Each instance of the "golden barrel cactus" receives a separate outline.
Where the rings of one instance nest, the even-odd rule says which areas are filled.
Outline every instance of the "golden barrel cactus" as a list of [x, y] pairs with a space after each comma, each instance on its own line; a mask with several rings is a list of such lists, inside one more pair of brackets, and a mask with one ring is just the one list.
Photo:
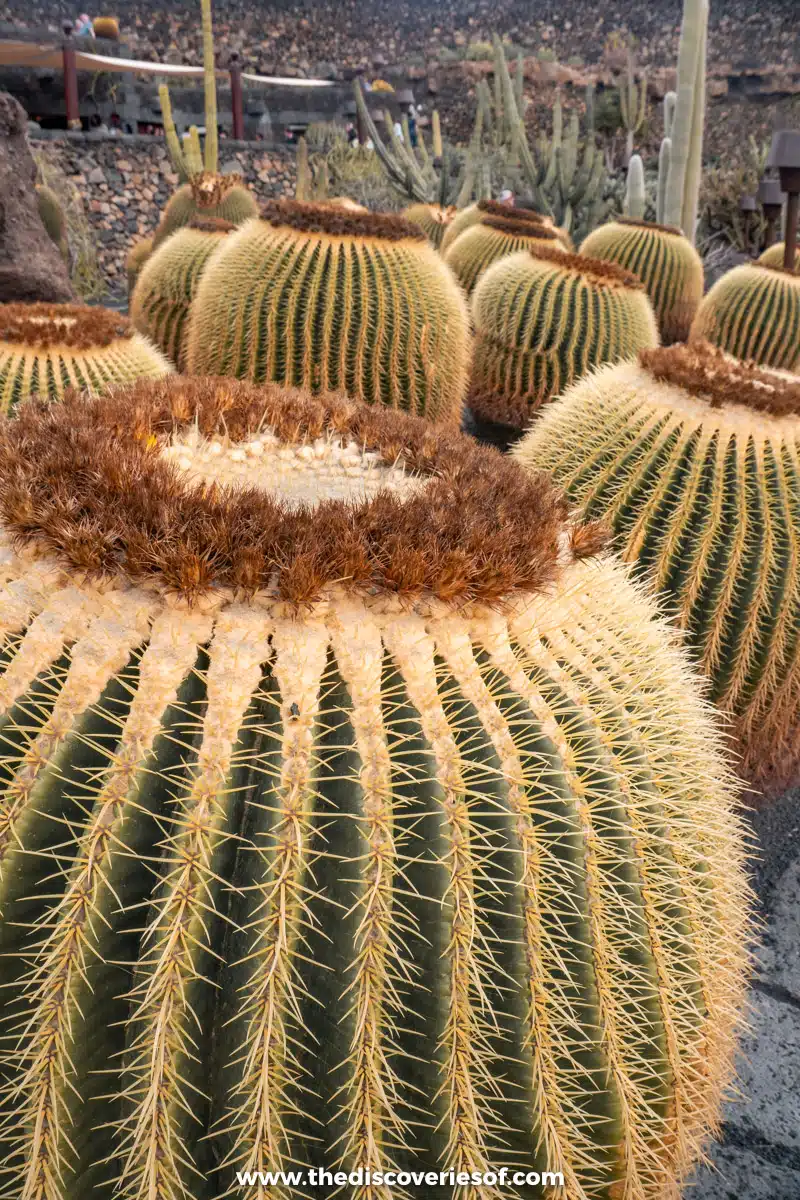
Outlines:
[[657, 346], [659, 341], [654, 313], [643, 286], [634, 275], [612, 264], [544, 246], [503, 258], [481, 277], [473, 297], [473, 318], [476, 331], [469, 407], [477, 417], [522, 431], [540, 406], [574, 381], [601, 364], [633, 357], [643, 348]]
[[153, 248], [157, 249], [163, 241], [178, 229], [187, 225], [196, 217], [221, 219], [238, 226], [258, 214], [258, 206], [254, 195], [245, 185], [242, 177], [236, 174], [220, 174], [208, 171], [203, 171], [194, 175], [176, 191], [167, 203], [153, 241]]
[[537, 220], [521, 219], [517, 215], [507, 216], [483, 215], [479, 222], [467, 228], [449, 247], [444, 255], [445, 260], [466, 292], [470, 296], [483, 273], [496, 262], [520, 251], [541, 246], [557, 249], [564, 249], [556, 228], [542, 219]]
[[692, 322], [703, 297], [704, 287], [704, 273], [702, 260], [693, 245], [678, 228], [625, 217], [620, 217], [591, 231], [581, 246], [581, 253], [622, 266], [642, 280], [655, 310], [662, 340], [666, 344], [687, 340]]
[[193, 306], [187, 346], [187, 363], [190, 374], [217, 374], [304, 387], [312, 391], [344, 391], [353, 397], [446, 422], [459, 422], [468, 379], [470, 349], [468, 312], [460, 289], [419, 228], [398, 217], [334, 209], [285, 199], [266, 204], [260, 221], [253, 221], [229, 237], [203, 275]]
[[[739, 825], [720, 736], [681, 648], [619, 565], [597, 554], [597, 529], [573, 526], [546, 476], [532, 480], [496, 452], [387, 410], [234, 382], [176, 379], [48, 408], [31, 405], [0, 431], [0, 497], [5, 645], [0, 687], [4, 748], [0, 852], [0, 949], [4, 955], [1, 1047], [14, 1187], [43, 1197], [90, 1196], [98, 1179], [123, 1200], [219, 1196], [245, 1187], [256, 1200], [303, 1195], [320, 1169], [346, 1171], [342, 1196], [389, 1199], [394, 1170], [433, 1170], [466, 1197], [540, 1195], [539, 1174], [563, 1173], [563, 1195], [657, 1200], [673, 1194], [719, 1118], [747, 976], [748, 898]], [[301, 1170], [293, 1186], [273, 1186], [257, 1172]]]
[[721, 277], [708, 292], [700, 306], [691, 329], [690, 341], [709, 341], [736, 358], [753, 361], [764, 366], [791, 371], [800, 371], [800, 275], [787, 272], [783, 268], [754, 263], [748, 263], [734, 268]]
[[181, 372], [185, 367], [185, 344], [191, 306], [203, 273], [215, 252], [235, 226], [227, 222], [212, 218], [194, 218], [189, 225], [178, 230], [150, 256], [141, 272], [131, 300], [130, 317], [135, 328], [152, 340]]
[[127, 318], [111, 310], [78, 305], [37, 303], [33, 304], [0, 304], [0, 412], [6, 413], [20, 401], [36, 394], [59, 399], [67, 389], [74, 388], [101, 391], [113, 384], [131, 381], [139, 377], [153, 378], [170, 373], [173, 368], [157, 348], [136, 332]]
[[[758, 260], [761, 265], [779, 269], [783, 268], [785, 251], [785, 242], [779, 242], [774, 244], [766, 249], [761, 255]], [[800, 246], [795, 257], [795, 263], [794, 272], [800, 275]]]
[[603, 370], [579, 382], [547, 410], [515, 451], [520, 461], [534, 471], [546, 468], [583, 513], [612, 522], [623, 556], [664, 595], [668, 611], [675, 614], [711, 683], [711, 699], [732, 715], [746, 774], [756, 788], [774, 791], [800, 778], [800, 659], [796, 650], [800, 585], [800, 514], [796, 500], [800, 478], [800, 378], [738, 362], [706, 344], [643, 352], [639, 361]]
[[137, 281], [142, 269], [153, 251], [154, 236], [138, 239], [133, 243], [126, 257], [126, 266], [128, 285], [128, 296], [130, 301]]
[[428, 204], [418, 203], [407, 207], [402, 214], [405, 219], [420, 227], [436, 250], [441, 248], [444, 235], [455, 218], [458, 211], [455, 207], [443, 207], [437, 204]]
[[449, 248], [459, 235], [472, 226], [479, 223], [486, 216], [506, 217], [512, 219], [526, 221], [555, 229], [563, 245], [568, 249], [573, 249], [572, 242], [566, 230], [556, 226], [551, 218], [535, 210], [490, 199], [484, 199], [457, 211], [446, 229], [442, 240], [441, 249], [443, 253]]

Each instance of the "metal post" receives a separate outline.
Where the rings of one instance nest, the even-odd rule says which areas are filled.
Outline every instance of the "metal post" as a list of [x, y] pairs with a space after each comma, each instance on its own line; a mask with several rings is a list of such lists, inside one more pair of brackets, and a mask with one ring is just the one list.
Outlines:
[[242, 72], [241, 64], [238, 53], [232, 53], [230, 61], [230, 78], [232, 113], [233, 139], [238, 140], [244, 140], [244, 120], [243, 105]]
[[788, 271], [794, 271], [796, 256], [800, 193], [795, 190], [789, 190], [787, 199], [786, 222], [784, 250], [784, 268]]
[[[360, 146], [366, 145], [367, 139], [367, 135], [364, 121], [360, 107], [357, 107], [356, 114], [356, 125], [358, 141]], [[359, 73], [356, 81], [358, 86], [361, 90], [362, 95], [364, 95], [364, 91], [363, 74]]]
[[71, 22], [65, 21], [63, 25], [64, 38], [62, 46], [65, 104], [67, 129], [80, 130], [82, 126], [80, 118], [79, 105], [77, 71], [75, 46], [71, 36], [74, 27]]

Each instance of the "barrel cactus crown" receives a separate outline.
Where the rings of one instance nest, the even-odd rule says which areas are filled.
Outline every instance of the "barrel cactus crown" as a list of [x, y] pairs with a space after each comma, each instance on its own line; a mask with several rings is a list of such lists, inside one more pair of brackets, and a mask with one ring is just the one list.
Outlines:
[[484, 199], [456, 212], [442, 239], [441, 249], [443, 254], [460, 234], [473, 225], [477, 224], [486, 216], [508, 217], [519, 220], [527, 220], [537, 224], [544, 225], [554, 228], [567, 248], [572, 249], [572, 244], [566, 231], [555, 226], [551, 218], [535, 210], [522, 206], [513, 206], [500, 201]]
[[[101, 399], [27, 408], [0, 431], [4, 660], [0, 678], [4, 749], [0, 876], [3, 1030], [6, 1125], [16, 1188], [49, 1198], [90, 1194], [99, 1179], [126, 1200], [217, 1197], [237, 1189], [235, 1171], [336, 1168], [373, 1181], [343, 1187], [345, 1197], [390, 1197], [377, 1173], [426, 1165], [445, 1174], [508, 1171], [503, 1196], [540, 1196], [542, 1188], [513, 1186], [511, 1172], [563, 1172], [566, 1196], [671, 1196], [719, 1115], [746, 978], [747, 898], [741, 837], [720, 737], [682, 650], [620, 566], [597, 554], [597, 529], [572, 525], [548, 478], [531, 479], [497, 452], [399, 413], [232, 382], [174, 378]], [[257, 1200], [301, 1193], [253, 1181]]]
[[212, 256], [236, 225], [214, 218], [196, 217], [185, 227], [178, 230], [153, 253], [141, 271], [131, 302], [131, 320], [136, 328], [151, 339], [181, 371], [185, 369], [185, 343], [191, 305], [202, 275]]
[[483, 275], [473, 296], [473, 317], [476, 331], [471, 389], [467, 403], [475, 416], [522, 431], [539, 407], [597, 365], [635, 356], [640, 349], [659, 345], [654, 313], [641, 282], [630, 273], [612, 264], [542, 246], [502, 259]]
[[142, 269], [153, 251], [154, 236], [137, 239], [131, 246], [126, 257], [126, 265], [129, 302], [132, 297], [135, 286]]
[[410, 206], [404, 210], [403, 215], [405, 219], [419, 226], [433, 246], [437, 249], [441, 248], [443, 237], [459, 211], [454, 207], [443, 207], [437, 204], [428, 204], [418, 203]]
[[202, 277], [192, 309], [186, 360], [191, 374], [231, 375], [257, 382], [272, 381], [316, 391], [342, 391], [365, 402], [381, 404], [444, 422], [459, 422], [467, 385], [470, 355], [468, 314], [462, 293], [420, 228], [396, 216], [355, 212], [286, 200], [268, 202], [259, 221], [251, 221], [226, 240]]
[[786, 271], [782, 268], [756, 263], [747, 263], [733, 269], [721, 277], [709, 291], [700, 306], [692, 326], [690, 341], [707, 340], [736, 358], [753, 361], [764, 366], [792, 371], [800, 371], [800, 276]]
[[655, 310], [663, 343], [686, 341], [704, 291], [704, 274], [702, 260], [693, 245], [678, 228], [624, 217], [619, 218], [597, 228], [582, 242], [581, 253], [620, 265], [642, 280]]
[[156, 377], [169, 373], [173, 369], [157, 348], [136, 332], [128, 319], [111, 310], [72, 304], [0, 304], [0, 412], [6, 413], [21, 400], [37, 393], [50, 398], [60, 398], [70, 387], [99, 392], [115, 383], [129, 382], [139, 377]]
[[[785, 243], [781, 242], [774, 244], [764, 251], [758, 259], [758, 263], [764, 266], [780, 269], [784, 267]], [[800, 248], [796, 254], [794, 270], [795, 274], [800, 274]]]
[[558, 249], [564, 249], [558, 234], [552, 225], [540, 220], [521, 219], [517, 216], [496, 216], [490, 214], [482, 216], [479, 222], [466, 229], [450, 246], [443, 257], [468, 295], [472, 293], [478, 281], [486, 270], [499, 260], [523, 250], [543, 246]]
[[154, 249], [178, 229], [189, 224], [194, 217], [217, 218], [238, 225], [257, 215], [258, 207], [255, 197], [245, 185], [241, 175], [204, 171], [194, 175], [176, 191], [167, 204], [154, 237]]
[[745, 772], [757, 788], [772, 791], [798, 779], [800, 763], [800, 660], [797, 653], [797, 628], [800, 615], [800, 518], [795, 498], [800, 484], [800, 378], [735, 361], [707, 344], [644, 352], [639, 361], [605, 369], [581, 381], [547, 411], [515, 452], [531, 470], [548, 469], [582, 512], [611, 521], [624, 556], [665, 595], [669, 611], [675, 613], [711, 683], [711, 698], [734, 717]]

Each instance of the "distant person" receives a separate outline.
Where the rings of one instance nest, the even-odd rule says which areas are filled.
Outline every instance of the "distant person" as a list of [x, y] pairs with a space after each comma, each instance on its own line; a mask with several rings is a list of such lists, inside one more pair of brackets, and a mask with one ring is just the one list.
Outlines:
[[354, 124], [349, 122], [346, 128], [346, 135], [348, 143], [351, 147], [357, 143], [358, 139], [358, 134]]
[[394, 124], [394, 131], [395, 135], [401, 143], [404, 142], [404, 137], [402, 128], [401, 124], [398, 119]]
[[417, 121], [415, 108], [412, 103], [408, 109], [408, 120], [409, 138], [411, 147], [416, 149], [418, 144]]
[[513, 207], [515, 202], [513, 192], [509, 189], [504, 189], [499, 196], [499, 202], [507, 205]]
[[74, 35], [78, 37], [85, 36], [94, 36], [93, 23], [88, 14], [84, 13], [79, 15], [77, 19], [74, 31]]

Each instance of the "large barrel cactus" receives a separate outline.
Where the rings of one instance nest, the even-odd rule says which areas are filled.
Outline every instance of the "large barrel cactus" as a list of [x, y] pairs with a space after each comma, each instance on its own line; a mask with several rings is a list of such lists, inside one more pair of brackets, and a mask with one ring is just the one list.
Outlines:
[[800, 379], [735, 361], [708, 344], [644, 352], [639, 361], [604, 370], [581, 381], [545, 412], [515, 453], [531, 470], [548, 469], [586, 515], [608, 519], [616, 530], [623, 555], [664, 594], [711, 681], [711, 697], [733, 716], [743, 756], [743, 769], [756, 787], [771, 791], [797, 781], [800, 764], [800, 662], [797, 635], [800, 613], [800, 518], [796, 498], [800, 484]]
[[30, 404], [0, 431], [4, 651], [0, 688], [4, 748], [0, 851], [2, 991], [6, 1100], [3, 1127], [16, 1194], [62, 1199], [172, 1200], [185, 1194], [203, 1200], [247, 1189], [258, 1200], [305, 1195], [310, 1176], [272, 1185], [257, 1172], [344, 1170], [343, 1196], [390, 1200], [394, 1170], [433, 1170], [465, 1197], [540, 1197], [543, 1172], [563, 1173], [565, 1197], [671, 1197], [719, 1118], [747, 976], [748, 905], [741, 840], [721, 738], [678, 643], [622, 568], [601, 555], [595, 526], [574, 527], [546, 476], [529, 480], [513, 462], [456, 434], [378, 408], [221, 381], [175, 379], [54, 407]]
[[457, 215], [458, 210], [453, 207], [443, 207], [437, 204], [427, 204], [419, 203], [407, 207], [403, 212], [404, 218], [412, 223], [419, 226], [433, 246], [437, 249], [441, 248], [443, 238], [450, 225]]
[[616, 265], [554, 249], [539, 247], [504, 258], [483, 275], [473, 296], [473, 315], [476, 333], [469, 407], [477, 417], [522, 431], [539, 407], [575, 380], [601, 364], [635, 356], [640, 349], [657, 346], [659, 341], [654, 312], [640, 280]]
[[477, 283], [487, 269], [500, 260], [525, 249], [534, 249], [538, 246], [562, 249], [562, 244], [556, 229], [542, 220], [521, 219], [517, 216], [497, 216], [489, 214], [483, 216], [479, 222], [469, 227], [449, 246], [444, 255], [445, 260], [468, 295], [472, 293]]
[[131, 299], [137, 281], [142, 269], [153, 251], [153, 245], [154, 237], [137, 238], [131, 245], [126, 256], [126, 266], [128, 289], [128, 298]]
[[625, 217], [621, 217], [595, 229], [582, 243], [581, 253], [620, 265], [642, 280], [655, 310], [663, 343], [686, 340], [704, 292], [704, 273], [702, 260], [693, 245], [678, 228]]
[[211, 218], [194, 218], [189, 225], [178, 230], [151, 255], [142, 269], [132, 297], [130, 312], [132, 322], [139, 331], [149, 337], [181, 371], [185, 366], [185, 344], [191, 305], [203, 273], [212, 256], [235, 226], [231, 223]]
[[204, 171], [193, 176], [175, 192], [165, 207], [161, 220], [154, 236], [153, 248], [157, 249], [163, 241], [178, 229], [188, 225], [195, 217], [220, 219], [238, 226], [258, 214], [258, 207], [254, 194], [245, 186], [241, 176]]
[[419, 228], [396, 216], [355, 212], [283, 199], [266, 203], [260, 221], [253, 221], [229, 237], [203, 275], [193, 306], [187, 346], [188, 371], [194, 374], [218, 374], [304, 387], [312, 391], [341, 390], [358, 399], [424, 415], [435, 421], [459, 422], [467, 385], [470, 353], [468, 312], [459, 287]]
[[736, 358], [753, 361], [765, 366], [792, 371], [800, 370], [800, 276], [786, 271], [782, 268], [756, 263], [748, 263], [734, 268], [721, 277], [708, 292], [700, 306], [692, 326], [690, 340], [710, 342]]
[[140, 377], [155, 377], [169, 373], [173, 368], [156, 347], [136, 332], [127, 318], [111, 310], [73, 304], [0, 304], [0, 412], [6, 413], [21, 400], [38, 393], [54, 398], [62, 396], [67, 389], [78, 388], [99, 391], [115, 383], [128, 382]]

